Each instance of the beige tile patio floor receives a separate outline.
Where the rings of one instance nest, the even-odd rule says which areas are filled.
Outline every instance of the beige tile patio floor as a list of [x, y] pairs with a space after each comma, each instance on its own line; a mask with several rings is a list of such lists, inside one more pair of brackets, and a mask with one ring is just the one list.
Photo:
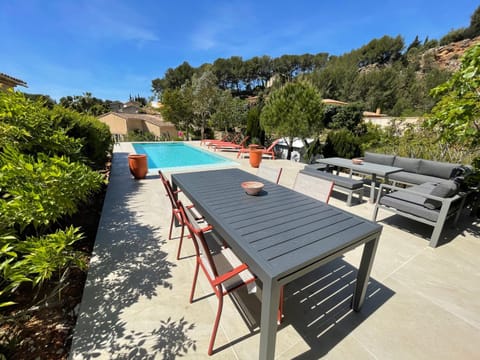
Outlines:
[[[427, 238], [431, 233], [431, 227], [382, 212], [379, 217], [384, 227], [371, 276], [366, 302], [360, 313], [352, 312], [349, 307], [361, 250], [357, 249], [286, 287], [285, 320], [278, 330], [275, 358], [280, 359], [480, 359], [480, 241], [478, 220], [465, 211], [458, 226], [449, 225], [443, 236], [450, 241], [435, 249], [429, 248]], [[174, 240], [168, 240], [170, 207], [158, 175], [150, 174], [145, 180], [133, 181], [128, 169], [127, 156], [132, 150], [129, 144], [123, 143], [115, 146], [111, 179], [104, 206], [72, 346], [71, 359], [138, 359], [209, 358], [206, 353], [217, 304], [204, 277], [200, 276], [196, 302], [189, 304], [188, 299], [194, 267], [193, 250], [187, 238], [179, 262], [175, 258], [179, 231], [174, 231]], [[260, 304], [256, 296], [241, 293], [225, 302], [216, 343], [217, 352], [210, 359], [258, 359]], [[265, 160], [272, 166], [284, 167], [280, 184], [292, 187], [296, 173], [303, 165], [285, 160]], [[329, 203], [370, 219], [374, 207], [366, 201], [349, 208], [345, 206], [345, 195], [335, 193]], [[254, 172], [248, 165], [248, 159], [240, 159], [237, 165], [244, 170]], [[221, 152], [224, 156], [234, 159], [235, 153]]]

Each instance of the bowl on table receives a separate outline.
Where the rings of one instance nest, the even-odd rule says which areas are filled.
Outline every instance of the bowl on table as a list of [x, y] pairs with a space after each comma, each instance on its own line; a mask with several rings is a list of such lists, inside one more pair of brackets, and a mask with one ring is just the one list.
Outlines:
[[353, 164], [359, 165], [363, 164], [363, 159], [359, 158], [353, 158], [352, 161]]
[[241, 184], [242, 187], [248, 195], [258, 195], [259, 192], [263, 190], [264, 184], [260, 182], [254, 181], [246, 181]]

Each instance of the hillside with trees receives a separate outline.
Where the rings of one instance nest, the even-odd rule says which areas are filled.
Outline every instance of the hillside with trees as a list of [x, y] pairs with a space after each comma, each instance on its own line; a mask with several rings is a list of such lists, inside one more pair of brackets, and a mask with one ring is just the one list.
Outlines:
[[[152, 79], [152, 90], [162, 103], [165, 96], [171, 98], [171, 93], [192, 86], [193, 76], [201, 77], [204, 71], [210, 71], [216, 78], [215, 82], [218, 90], [229, 90], [234, 97], [265, 96], [271, 91], [289, 82], [300, 79], [310, 81], [318, 90], [321, 97], [362, 104], [364, 109], [373, 111], [379, 107], [384, 113], [394, 116], [419, 116], [431, 110], [435, 103], [429, 93], [431, 89], [446, 81], [456, 69], [445, 65], [436, 49], [452, 42], [475, 38], [480, 35], [480, 7], [472, 14], [469, 27], [451, 31], [439, 40], [426, 38], [422, 40], [417, 37], [408, 45], [400, 35], [395, 37], [384, 36], [341, 56], [336, 56], [323, 52], [315, 54], [285, 55], [275, 58], [265, 55], [245, 60], [239, 56], [217, 59], [211, 64], [204, 64], [196, 68], [185, 62], [175, 68], [168, 69], [162, 78]], [[461, 54], [456, 54], [457, 65]]]
[[[322, 52], [315, 54], [285, 55], [275, 58], [264, 55], [245, 60], [238, 56], [218, 60], [194, 68], [186, 61], [176, 68], [169, 68], [163, 77], [152, 80], [152, 90], [163, 105], [161, 111], [165, 119], [187, 133], [189, 138], [211, 136], [213, 131], [241, 131], [257, 142], [268, 142], [274, 137], [299, 138], [315, 138], [314, 145], [306, 147], [303, 161], [310, 161], [316, 153], [322, 152], [324, 156], [356, 157], [369, 148], [402, 155], [471, 163], [476, 156], [476, 151], [472, 152], [469, 144], [451, 144], [451, 138], [438, 137], [438, 129], [421, 124], [402, 124], [401, 117], [426, 117], [438, 108], [440, 90], [460, 69], [464, 53], [480, 45], [480, 6], [472, 15], [469, 27], [451, 31], [439, 40], [417, 37], [408, 45], [401, 36], [392, 37], [385, 35], [343, 55], [335, 56]], [[362, 123], [363, 110], [377, 110], [399, 119], [389, 129], [381, 129]], [[319, 107], [309, 106], [319, 99], [334, 99], [349, 104], [345, 106], [328, 105]], [[449, 40], [458, 40], [455, 44]]]

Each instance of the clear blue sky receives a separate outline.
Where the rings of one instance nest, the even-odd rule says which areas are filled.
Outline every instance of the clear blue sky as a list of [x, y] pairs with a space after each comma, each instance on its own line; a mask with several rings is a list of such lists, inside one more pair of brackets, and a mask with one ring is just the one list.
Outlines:
[[161, 1], [147, 0], [0, 0], [0, 24], [1, 42], [0, 71], [28, 82], [28, 89], [18, 87], [24, 92], [46, 94], [57, 100], [62, 96], [82, 94], [88, 92], [101, 99], [126, 101], [130, 95], [151, 96], [151, 80], [165, 75], [167, 68], [175, 68], [184, 61], [195, 67], [205, 63], [212, 63], [218, 58], [241, 56], [246, 60], [254, 56], [268, 55], [275, 58], [282, 55], [327, 52], [333, 55], [340, 55], [362, 46], [377, 37], [402, 35], [407, 46], [417, 34], [422, 41], [427, 36], [431, 39], [439, 39], [451, 30], [469, 26], [471, 15], [480, 3], [472, 0], [391, 0], [377, 1], [265, 0], [186, 1], [182, 0]]

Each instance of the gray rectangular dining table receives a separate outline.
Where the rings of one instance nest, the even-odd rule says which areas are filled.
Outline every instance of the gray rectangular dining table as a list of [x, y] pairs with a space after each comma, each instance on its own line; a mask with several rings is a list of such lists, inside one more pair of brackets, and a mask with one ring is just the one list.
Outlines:
[[[171, 174], [173, 188], [180, 188], [196, 208], [224, 239], [240, 259], [245, 262], [262, 283], [262, 294], [259, 359], [273, 359], [275, 350], [277, 321], [277, 312], [281, 287], [358, 246], [365, 244], [358, 271], [352, 303], [352, 308], [357, 312], [363, 304], [371, 270], [381, 232], [382, 226], [277, 184], [268, 181], [238, 169], [225, 169], [185, 173]], [[264, 189], [256, 196], [247, 195], [240, 184], [245, 181], [260, 181], [265, 184]]]
[[393, 173], [398, 172], [403, 170], [403, 168], [367, 162], [363, 162], [362, 164], [354, 164], [351, 159], [342, 158], [338, 157], [333, 157], [329, 158], [321, 158], [316, 161], [320, 163], [349, 169], [351, 178], [353, 172], [371, 175], [372, 177], [372, 182], [370, 188], [370, 203], [374, 202], [375, 198], [376, 176], [380, 176], [384, 178], [386, 183], [388, 180], [388, 176]]

